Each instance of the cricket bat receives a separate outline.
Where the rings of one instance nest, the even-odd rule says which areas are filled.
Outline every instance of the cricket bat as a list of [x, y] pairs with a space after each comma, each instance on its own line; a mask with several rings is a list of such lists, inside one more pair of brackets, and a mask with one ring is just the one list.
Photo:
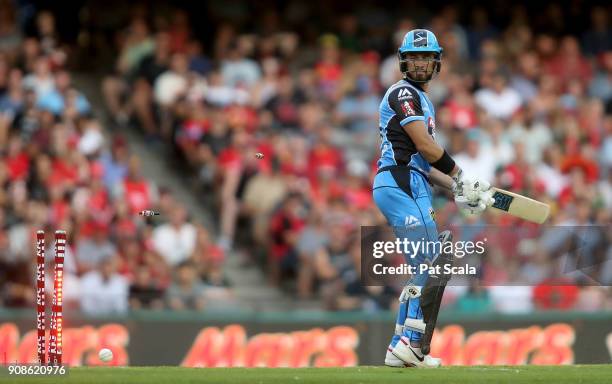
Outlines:
[[493, 197], [495, 201], [492, 207], [506, 212], [516, 217], [529, 221], [541, 224], [549, 217], [550, 207], [549, 205], [532, 199], [512, 192], [497, 188], [491, 187], [494, 192]]

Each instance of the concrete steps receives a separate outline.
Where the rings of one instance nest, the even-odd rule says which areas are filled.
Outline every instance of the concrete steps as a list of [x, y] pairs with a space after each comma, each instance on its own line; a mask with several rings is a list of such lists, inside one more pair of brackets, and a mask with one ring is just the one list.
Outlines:
[[[169, 156], [169, 151], [164, 147], [148, 145], [140, 132], [133, 128], [116, 128], [127, 138], [131, 152], [140, 157], [143, 175], [157, 184], [170, 187], [177, 200], [184, 204], [193, 219], [204, 224], [214, 236], [217, 228], [210, 214], [192, 186], [191, 180], [176, 169]], [[293, 298], [275, 287], [270, 286], [262, 270], [256, 265], [244, 265], [238, 253], [230, 253], [226, 259], [226, 275], [231, 284], [237, 300], [240, 304], [260, 310], [285, 310], [294, 308], [298, 305], [314, 306], [316, 304], [300, 301], [296, 302]], [[73, 80], [78, 89], [85, 93], [90, 101], [95, 114], [100, 117], [103, 123], [111, 119], [103, 119], [106, 114], [100, 89], [100, 78], [87, 74], [73, 74]]]

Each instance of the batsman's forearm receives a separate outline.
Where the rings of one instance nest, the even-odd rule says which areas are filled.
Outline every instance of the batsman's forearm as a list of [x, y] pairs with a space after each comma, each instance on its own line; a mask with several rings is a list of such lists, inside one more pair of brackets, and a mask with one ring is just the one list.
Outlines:
[[430, 181], [435, 185], [452, 191], [453, 180], [451, 177], [432, 167], [430, 170], [429, 175]]

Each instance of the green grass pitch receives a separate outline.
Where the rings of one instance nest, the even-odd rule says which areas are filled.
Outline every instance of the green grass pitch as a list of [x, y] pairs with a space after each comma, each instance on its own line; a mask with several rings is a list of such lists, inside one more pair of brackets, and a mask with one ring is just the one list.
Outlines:
[[422, 384], [439, 383], [452, 384], [477, 383], [515, 384], [560, 383], [612, 383], [612, 365], [574, 365], [572, 366], [485, 366], [463, 367], [444, 367], [436, 369], [408, 369], [366, 366], [346, 368], [194, 368], [168, 367], [82, 367], [70, 369], [69, 375], [64, 377], [6, 377], [6, 371], [0, 379], [1, 383], [83, 383], [87, 384], [108, 383], [213, 383], [217, 384], [228, 383], [268, 384], [303, 383], [363, 384], [370, 383], [382, 384], [393, 383], [417, 383]]

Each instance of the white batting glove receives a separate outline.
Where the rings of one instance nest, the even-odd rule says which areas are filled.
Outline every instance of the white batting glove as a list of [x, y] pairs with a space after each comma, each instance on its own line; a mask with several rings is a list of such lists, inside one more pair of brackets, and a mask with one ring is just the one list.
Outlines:
[[454, 196], [456, 197], [463, 194], [463, 190], [464, 176], [463, 172], [460, 168], [457, 173], [453, 176], [452, 175], [453, 183], [451, 187], [451, 190]]
[[461, 190], [455, 196], [455, 201], [458, 206], [464, 213], [471, 214], [477, 214], [482, 212], [494, 203], [493, 192], [490, 188], [490, 184], [483, 180], [463, 178], [461, 185]]

